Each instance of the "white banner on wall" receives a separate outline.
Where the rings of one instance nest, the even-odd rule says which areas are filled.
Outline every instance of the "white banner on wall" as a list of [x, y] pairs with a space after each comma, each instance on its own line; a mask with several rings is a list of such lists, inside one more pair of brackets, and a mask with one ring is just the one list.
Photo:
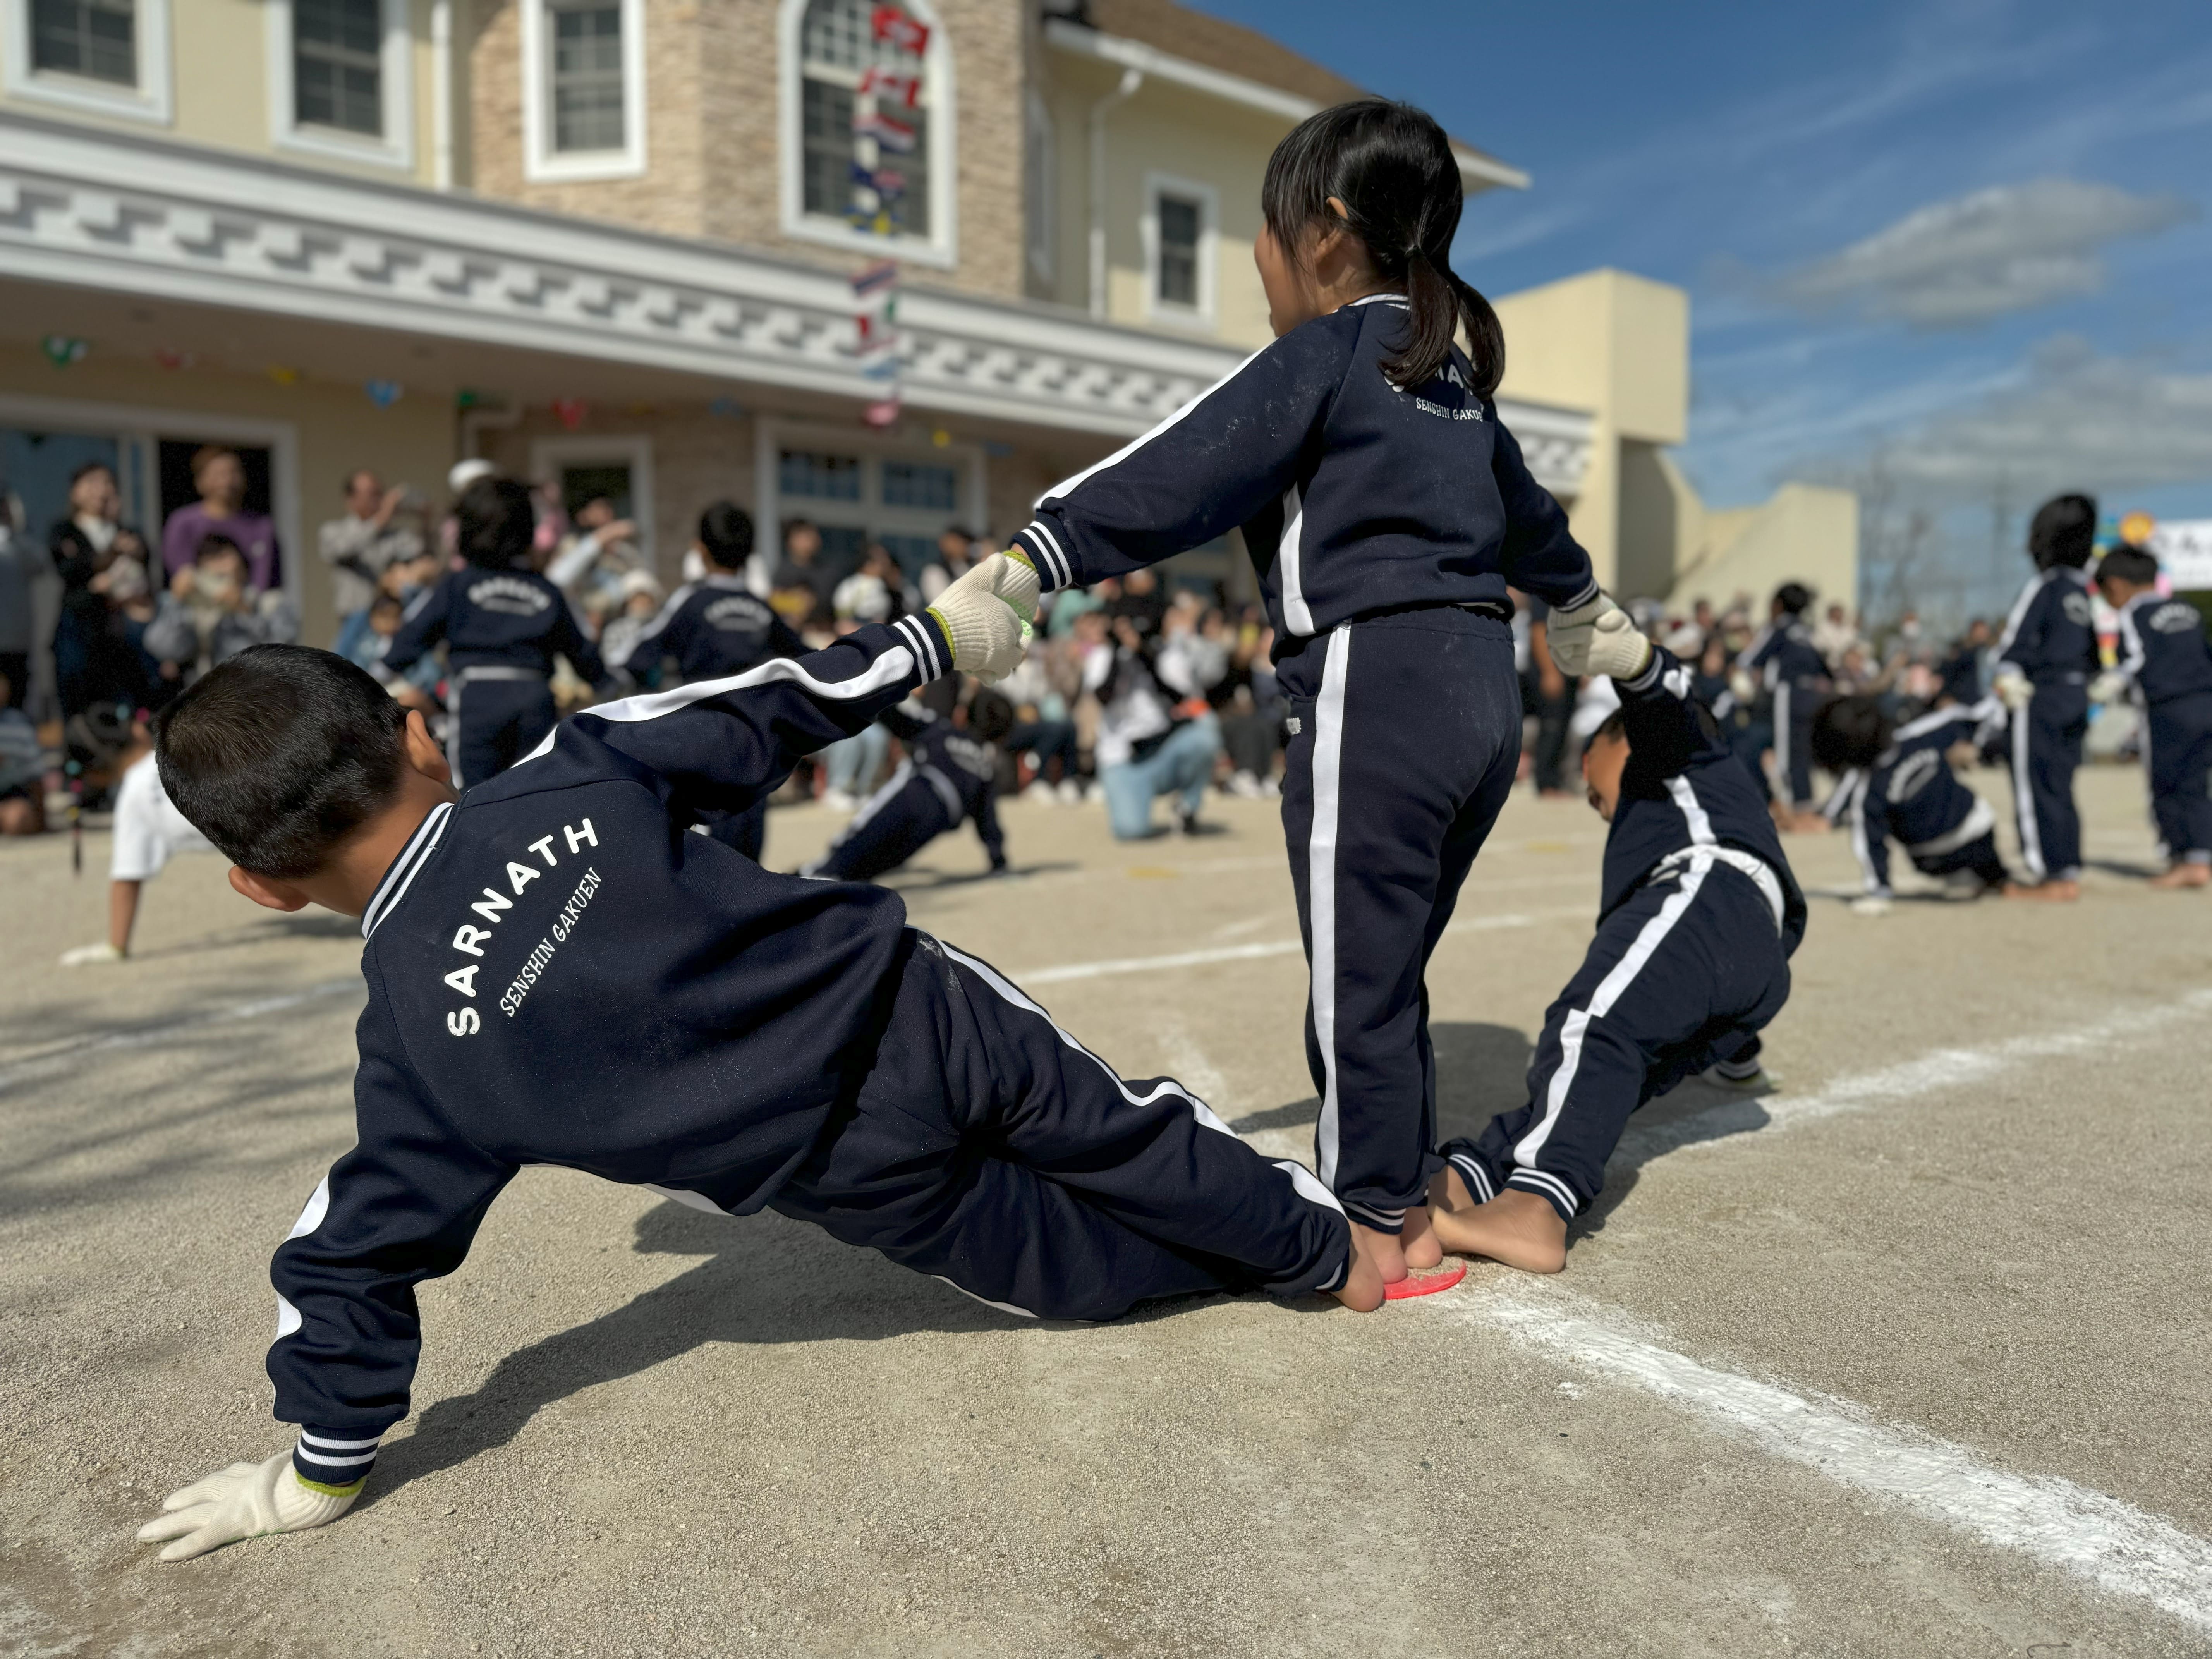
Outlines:
[[2173, 588], [2185, 591], [2212, 590], [2212, 520], [2160, 522], [2149, 537], [2148, 549], [2160, 562], [2162, 574], [2169, 579]]

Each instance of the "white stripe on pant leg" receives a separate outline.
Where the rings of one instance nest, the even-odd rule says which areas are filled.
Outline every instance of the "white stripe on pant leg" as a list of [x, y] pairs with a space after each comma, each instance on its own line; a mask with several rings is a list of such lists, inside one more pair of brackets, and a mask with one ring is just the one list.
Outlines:
[[1339, 1086], [1334, 1042], [1335, 1018], [1334, 985], [1337, 966], [1335, 885], [1342, 734], [1351, 629], [1340, 624], [1328, 637], [1321, 693], [1316, 703], [1311, 770], [1312, 817], [1310, 829], [1308, 865], [1310, 992], [1314, 1025], [1324, 1072], [1324, 1087], [1316, 1129], [1316, 1158], [1321, 1182], [1334, 1190], [1340, 1152]]
[[2012, 767], [2017, 825], [2024, 863], [2029, 874], [2039, 883], [2046, 875], [2030, 775], [2031, 723], [2027, 708], [2013, 711]]
[[1571, 1012], [1562, 1027], [1560, 1062], [1549, 1082], [1543, 1118], [1513, 1147], [1514, 1163], [1522, 1169], [1534, 1170], [1535, 1159], [1560, 1118], [1579, 1065], [1584, 1035], [1592, 1020], [1604, 1018], [1652, 957], [1669, 931], [1695, 898], [1713, 864], [1711, 854], [1693, 854], [1676, 892], [1665, 901], [1657, 915], [1645, 924], [1620, 962], [1604, 977], [1586, 1008]]
[[2159, 856], [2172, 862], [2179, 856], [2179, 852], [2167, 845], [2159, 818], [2153, 762], [2151, 729], [2147, 702], [2138, 696], [2136, 702], [2139, 751], [2143, 769], [2148, 799], [2147, 811], [2155, 839], [2156, 850]]
[[1459, 1170], [1471, 1194], [1480, 1202], [1487, 1202], [1497, 1195], [1486, 1170], [1475, 1160], [1463, 1155], [1457, 1155], [1448, 1160]]
[[460, 716], [463, 684], [462, 676], [451, 675], [447, 702], [448, 738], [450, 744], [449, 769], [452, 787], [458, 791], [465, 787], [461, 774], [460, 752], [462, 743], [462, 732]]
[[1790, 769], [1790, 735], [1791, 724], [1790, 711], [1791, 686], [1785, 679], [1778, 682], [1774, 692], [1773, 744], [1777, 779], [1789, 805], [1794, 809], [1797, 805]]

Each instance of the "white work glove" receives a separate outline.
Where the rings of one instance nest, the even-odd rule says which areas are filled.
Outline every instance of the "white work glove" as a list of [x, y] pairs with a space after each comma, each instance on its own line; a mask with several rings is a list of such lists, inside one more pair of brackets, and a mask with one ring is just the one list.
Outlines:
[[159, 1554], [162, 1560], [187, 1560], [240, 1539], [303, 1530], [326, 1524], [347, 1512], [359, 1490], [334, 1494], [308, 1487], [296, 1476], [289, 1450], [259, 1464], [237, 1462], [170, 1495], [163, 1503], [164, 1515], [142, 1526], [136, 1537], [143, 1543], [173, 1539]]
[[2033, 696], [2033, 686], [2021, 670], [2008, 663], [1997, 671], [1992, 684], [1992, 693], [2008, 708], [2016, 712], [2027, 707]]
[[1886, 895], [1867, 894], [1850, 900], [1849, 908], [1856, 915], [1865, 916], [1878, 916], [1888, 915], [1892, 908], [1892, 899]]
[[951, 645], [955, 669], [974, 674], [986, 684], [994, 684], [1018, 668], [1024, 660], [1029, 617], [1033, 617], [1039, 583], [1036, 572], [1024, 562], [996, 553], [975, 565], [942, 592], [929, 611], [942, 623]]
[[1586, 671], [1594, 675], [1606, 675], [1621, 681], [1632, 681], [1644, 673], [1653, 660], [1654, 647], [1648, 637], [1637, 629], [1627, 613], [1616, 608], [1600, 616], [1590, 630]]
[[2101, 705], [2111, 703], [2124, 698], [2130, 684], [2129, 676], [2117, 670], [2106, 670], [2092, 681], [2088, 689], [2088, 696], [2092, 702]]
[[1625, 625], [1628, 621], [1625, 612], [1601, 591], [1593, 600], [1571, 610], [1553, 610], [1547, 624], [1547, 647], [1557, 667], [1565, 674], [1576, 677], [1607, 671], [1594, 668], [1590, 658], [1594, 631], [1601, 617], [1619, 616]]
[[1729, 689], [1737, 703], [1748, 707], [1756, 702], [1759, 690], [1758, 682], [1747, 670], [1736, 669], [1729, 676]]

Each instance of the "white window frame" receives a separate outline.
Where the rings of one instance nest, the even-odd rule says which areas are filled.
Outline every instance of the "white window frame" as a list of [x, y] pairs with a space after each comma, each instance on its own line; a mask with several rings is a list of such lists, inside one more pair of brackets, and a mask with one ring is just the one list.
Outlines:
[[[1145, 270], [1145, 306], [1147, 320], [1212, 332], [1218, 327], [1218, 301], [1219, 198], [1215, 186], [1174, 175], [1149, 171], [1145, 176], [1142, 228]], [[1200, 208], [1196, 276], [1197, 304], [1187, 307], [1159, 299], [1160, 245], [1159, 202], [1164, 194], [1194, 201]]]
[[653, 440], [640, 433], [602, 435], [576, 434], [532, 438], [529, 450], [530, 477], [534, 480], [555, 477], [565, 466], [620, 464], [630, 469], [631, 519], [637, 527], [639, 550], [649, 568], [658, 570]]
[[[924, 439], [854, 429], [854, 426], [764, 418], [756, 420], [756, 492], [758, 543], [775, 561], [781, 556], [781, 525], [787, 511], [823, 525], [866, 527], [872, 535], [919, 533], [922, 509], [886, 508], [882, 506], [881, 465], [887, 459], [952, 466], [961, 477], [956, 506], [933, 526], [937, 532], [953, 523], [980, 532], [988, 513], [988, 463], [981, 444], [959, 441], [939, 447]], [[858, 502], [827, 504], [811, 497], [784, 501], [780, 489], [780, 455], [784, 447], [835, 451], [860, 456], [863, 467], [862, 499]], [[911, 531], [882, 522], [884, 513], [914, 513], [917, 527]]]
[[134, 89], [88, 77], [32, 69], [32, 0], [0, 0], [7, 15], [4, 89], [11, 96], [76, 111], [112, 116], [165, 126], [173, 124], [170, 0], [137, 0], [134, 38], [138, 82]]
[[778, 33], [778, 139], [781, 231], [786, 236], [849, 251], [948, 270], [957, 264], [957, 128], [953, 53], [941, 16], [929, 0], [902, 0], [902, 3], [932, 31], [923, 67], [929, 135], [931, 234], [927, 237], [881, 236], [856, 229], [841, 218], [804, 212], [802, 25], [809, 0], [780, 0]]
[[295, 0], [265, 0], [271, 142], [279, 149], [323, 157], [362, 162], [401, 171], [411, 171], [415, 161], [412, 87], [412, 40], [408, 0], [381, 0], [380, 87], [384, 133], [377, 138], [342, 129], [299, 123], [295, 118]]
[[524, 177], [529, 182], [600, 180], [641, 176], [647, 170], [647, 125], [644, 0], [618, 0], [621, 15], [624, 143], [619, 148], [597, 151], [562, 153], [553, 149], [553, 100], [550, 51], [553, 33], [546, 16], [551, 0], [520, 0], [521, 22], [520, 70], [522, 80], [524, 125]]

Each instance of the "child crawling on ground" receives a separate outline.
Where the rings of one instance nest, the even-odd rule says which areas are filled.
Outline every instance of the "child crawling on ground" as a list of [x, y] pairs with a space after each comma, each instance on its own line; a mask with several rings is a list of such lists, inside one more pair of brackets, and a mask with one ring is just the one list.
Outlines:
[[1298, 1164], [1264, 1160], [1173, 1080], [1123, 1081], [992, 968], [911, 927], [891, 891], [775, 874], [690, 827], [702, 814], [740, 811], [779, 785], [801, 755], [854, 732], [925, 682], [955, 668], [997, 678], [1021, 660], [1019, 603], [1036, 595], [996, 555], [953, 584], [924, 615], [860, 629], [817, 653], [575, 714], [514, 767], [458, 795], [419, 713], [400, 709], [368, 674], [331, 653], [260, 647], [216, 668], [166, 712], [156, 734], [161, 780], [184, 814], [234, 861], [232, 886], [261, 905], [293, 911], [312, 902], [362, 919], [368, 1000], [358, 1028], [356, 1146], [335, 1164], [274, 1255], [279, 1334], [268, 1358], [277, 1419], [301, 1426], [292, 1449], [223, 1470], [174, 1494], [139, 1536], [183, 1559], [240, 1538], [325, 1524], [359, 1494], [383, 1434], [406, 1414], [420, 1346], [416, 1286], [459, 1267], [490, 1203], [524, 1165], [558, 1164], [730, 1216], [775, 1208], [1022, 1316], [1109, 1319], [1144, 1298], [1231, 1288], [1329, 1292], [1363, 1311], [1382, 1304], [1384, 1286], [1331, 1194]]
[[848, 827], [820, 857], [802, 868], [802, 875], [840, 881], [868, 881], [902, 866], [931, 841], [971, 818], [996, 874], [1008, 867], [997, 805], [1000, 745], [1014, 725], [1014, 708], [1006, 697], [988, 687], [978, 687], [948, 720], [914, 701], [883, 713], [877, 720], [907, 747], [907, 757], [888, 781], [862, 805]]
[[1597, 1198], [1607, 1162], [1632, 1113], [1688, 1076], [1711, 1069], [1739, 1086], [1759, 1079], [1759, 1033], [1784, 1006], [1790, 987], [1788, 960], [1803, 934], [1807, 910], [1759, 788], [1694, 696], [1692, 672], [1614, 614], [1599, 620], [1589, 672], [1614, 678], [1622, 704], [1589, 744], [1583, 763], [1589, 804], [1608, 822], [1599, 927], [1584, 963], [1549, 1010], [1528, 1077], [1529, 1103], [1495, 1118], [1478, 1139], [1453, 1140], [1441, 1149], [1448, 1164], [1431, 1186], [1433, 1227], [1443, 1247], [1540, 1273], [1564, 1267], [1569, 1224]]
[[1943, 880], [1951, 894], [1970, 899], [2004, 889], [2008, 878], [1995, 844], [1995, 812], [1953, 770], [1948, 752], [1954, 745], [1974, 743], [1978, 731], [2002, 721], [2003, 710], [1994, 698], [1975, 706], [1950, 702], [1899, 726], [1871, 696], [1854, 695], [1832, 699], [1814, 715], [1810, 735], [1814, 758], [1840, 780], [1824, 811], [1832, 821], [1848, 821], [1865, 889], [1851, 907], [1859, 915], [1881, 915], [1891, 908], [1888, 841], [1898, 840], [1918, 872]]

